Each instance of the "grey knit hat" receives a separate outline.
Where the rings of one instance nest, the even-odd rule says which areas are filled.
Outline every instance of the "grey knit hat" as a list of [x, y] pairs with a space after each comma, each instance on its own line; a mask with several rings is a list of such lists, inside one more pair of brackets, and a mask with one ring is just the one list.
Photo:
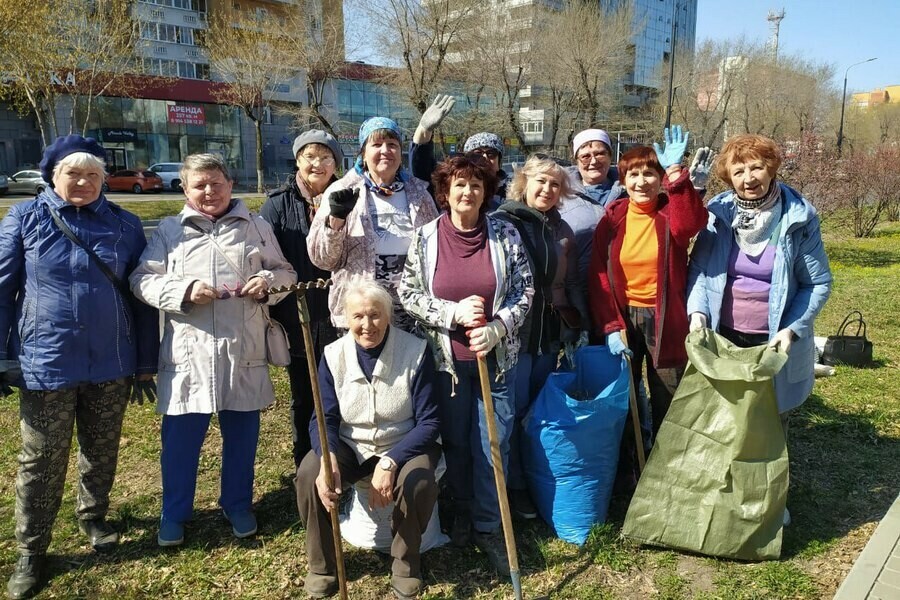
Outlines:
[[464, 147], [464, 152], [470, 152], [482, 148], [489, 148], [495, 150], [498, 154], [503, 155], [504, 151], [503, 141], [497, 134], [486, 132], [480, 132], [469, 137], [466, 141]]
[[293, 142], [293, 156], [296, 158], [302, 148], [309, 144], [314, 143], [320, 144], [326, 146], [331, 150], [336, 162], [340, 165], [343, 159], [343, 153], [337, 140], [330, 134], [324, 131], [313, 129], [305, 132], [299, 135]]

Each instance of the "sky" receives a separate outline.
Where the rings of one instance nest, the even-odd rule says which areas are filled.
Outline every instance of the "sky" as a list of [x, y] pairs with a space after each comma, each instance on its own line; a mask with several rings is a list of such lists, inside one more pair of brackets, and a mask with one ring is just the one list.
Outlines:
[[698, 0], [696, 39], [698, 44], [705, 39], [739, 38], [742, 34], [747, 40], [764, 42], [770, 35], [769, 23], [766, 18], [770, 10], [784, 9], [785, 17], [781, 23], [779, 39], [779, 52], [802, 56], [807, 59], [834, 65], [836, 74], [834, 82], [838, 90], [842, 86], [845, 70], [854, 63], [877, 57], [875, 61], [853, 67], [848, 74], [848, 91], [867, 91], [890, 85], [900, 85], [900, 0]]

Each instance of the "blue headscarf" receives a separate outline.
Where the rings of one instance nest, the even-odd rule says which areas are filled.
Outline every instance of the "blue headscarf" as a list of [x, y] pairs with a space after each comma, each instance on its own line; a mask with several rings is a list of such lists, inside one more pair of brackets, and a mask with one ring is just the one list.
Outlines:
[[[399, 125], [392, 119], [385, 117], [371, 117], [362, 123], [359, 129], [358, 141], [360, 150], [364, 147], [371, 134], [378, 130], [388, 130], [394, 133], [398, 139], [402, 140], [402, 134]], [[403, 184], [408, 178], [401, 161], [401, 166], [398, 170], [395, 183], [387, 187], [378, 185], [371, 181], [364, 167], [361, 153], [357, 158], [354, 167], [355, 171], [363, 177], [368, 188], [383, 195], [390, 195], [395, 191], [403, 190]]]

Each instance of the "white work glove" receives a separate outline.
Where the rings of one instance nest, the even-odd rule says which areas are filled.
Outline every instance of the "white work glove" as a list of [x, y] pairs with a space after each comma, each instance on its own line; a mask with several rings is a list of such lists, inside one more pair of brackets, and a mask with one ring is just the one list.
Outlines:
[[694, 188], [699, 191], [706, 189], [710, 173], [711, 166], [716, 154], [708, 147], [701, 147], [695, 153], [689, 169], [689, 178]]
[[691, 314], [690, 319], [689, 331], [692, 332], [701, 330], [707, 328], [707, 319], [705, 314], [700, 312], [695, 312]]
[[787, 354], [789, 352], [793, 342], [794, 333], [790, 328], [786, 328], [777, 332], [773, 338], [769, 341], [768, 346], [769, 348], [780, 349]]
[[450, 113], [455, 103], [455, 97], [448, 95], [441, 95], [439, 94], [423, 114], [418, 124], [419, 127], [430, 133], [437, 129], [446, 116]]
[[472, 295], [458, 302], [454, 310], [453, 321], [458, 324], [468, 328], [476, 327], [484, 325], [486, 321], [484, 310], [484, 298], [476, 295]]
[[633, 356], [632, 352], [626, 345], [619, 330], [606, 334], [606, 344], [611, 354], [620, 356], [624, 354], [628, 356]]
[[480, 357], [485, 357], [500, 341], [506, 333], [506, 329], [502, 321], [496, 319], [483, 326], [468, 330], [467, 333], [469, 340], [469, 349]]

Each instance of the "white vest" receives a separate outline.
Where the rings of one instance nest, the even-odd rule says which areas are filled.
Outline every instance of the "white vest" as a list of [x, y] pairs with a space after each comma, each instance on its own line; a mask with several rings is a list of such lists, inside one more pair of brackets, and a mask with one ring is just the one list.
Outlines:
[[384, 347], [373, 370], [371, 382], [367, 381], [357, 359], [356, 342], [350, 333], [325, 347], [324, 356], [333, 377], [341, 418], [339, 437], [353, 449], [360, 463], [375, 455], [383, 455], [399, 442], [415, 425], [412, 397], [412, 382], [427, 350], [427, 342], [395, 327], [391, 327]]

